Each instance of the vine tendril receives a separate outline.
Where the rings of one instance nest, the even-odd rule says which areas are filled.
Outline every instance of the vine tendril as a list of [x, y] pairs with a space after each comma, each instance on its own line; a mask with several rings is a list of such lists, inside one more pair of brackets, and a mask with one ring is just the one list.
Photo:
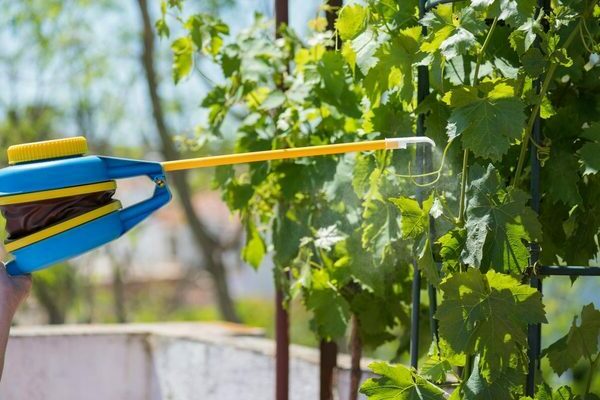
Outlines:
[[[408, 168], [409, 174], [398, 174], [390, 171], [386, 171], [386, 173], [393, 175], [398, 178], [407, 179], [411, 179], [412, 182], [419, 187], [429, 187], [434, 185], [440, 180], [441, 176], [445, 163], [446, 155], [452, 144], [455, 138], [450, 139], [444, 149], [440, 163], [440, 167], [436, 170], [431, 172], [418, 174], [412, 174], [411, 165], [409, 161]], [[418, 178], [430, 177], [428, 176], [435, 176], [435, 179], [433, 181], [423, 184], [416, 181], [417, 177]]]

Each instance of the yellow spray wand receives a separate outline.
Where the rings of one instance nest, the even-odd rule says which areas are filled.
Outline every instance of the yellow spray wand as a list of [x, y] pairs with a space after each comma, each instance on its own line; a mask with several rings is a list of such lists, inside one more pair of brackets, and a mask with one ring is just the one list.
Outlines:
[[391, 138], [380, 140], [366, 141], [353, 143], [335, 144], [293, 148], [254, 152], [196, 158], [192, 159], [180, 160], [163, 162], [162, 165], [165, 171], [169, 172], [189, 169], [210, 167], [263, 161], [289, 159], [294, 158], [339, 154], [353, 152], [391, 149], [399, 149], [406, 148], [407, 144], [418, 143], [425, 143], [435, 146], [434, 141], [426, 137], [405, 137], [403, 138]]

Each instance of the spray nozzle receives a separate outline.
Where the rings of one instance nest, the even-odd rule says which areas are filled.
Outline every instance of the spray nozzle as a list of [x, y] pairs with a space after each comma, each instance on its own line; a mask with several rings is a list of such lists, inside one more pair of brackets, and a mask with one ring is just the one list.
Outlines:
[[418, 143], [428, 144], [435, 148], [435, 142], [430, 138], [422, 136], [417, 136], [413, 137], [391, 138], [385, 138], [385, 145], [386, 149], [406, 149], [408, 144], [420, 144]]

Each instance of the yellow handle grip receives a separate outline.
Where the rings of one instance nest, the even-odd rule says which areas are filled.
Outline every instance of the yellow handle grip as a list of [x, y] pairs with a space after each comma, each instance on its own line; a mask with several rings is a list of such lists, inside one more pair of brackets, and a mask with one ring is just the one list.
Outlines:
[[324, 145], [274, 150], [225, 155], [214, 156], [183, 160], [169, 161], [162, 163], [164, 170], [168, 172], [182, 170], [246, 163], [272, 160], [276, 160], [337, 154], [352, 152], [366, 151], [399, 148], [388, 139], [352, 143]]

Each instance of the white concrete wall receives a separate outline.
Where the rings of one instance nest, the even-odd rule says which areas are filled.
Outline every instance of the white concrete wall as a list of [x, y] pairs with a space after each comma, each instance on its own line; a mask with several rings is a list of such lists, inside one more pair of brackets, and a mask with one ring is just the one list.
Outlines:
[[[274, 343], [258, 336], [258, 331], [229, 325], [201, 324], [145, 324], [143, 325], [42, 327], [14, 329], [9, 345], [4, 376], [0, 385], [0, 400], [238, 400], [266, 400], [274, 398]], [[291, 400], [318, 399], [319, 376], [317, 351], [292, 345], [291, 354]], [[348, 372], [341, 367], [337, 377], [340, 382], [348, 382]]]

